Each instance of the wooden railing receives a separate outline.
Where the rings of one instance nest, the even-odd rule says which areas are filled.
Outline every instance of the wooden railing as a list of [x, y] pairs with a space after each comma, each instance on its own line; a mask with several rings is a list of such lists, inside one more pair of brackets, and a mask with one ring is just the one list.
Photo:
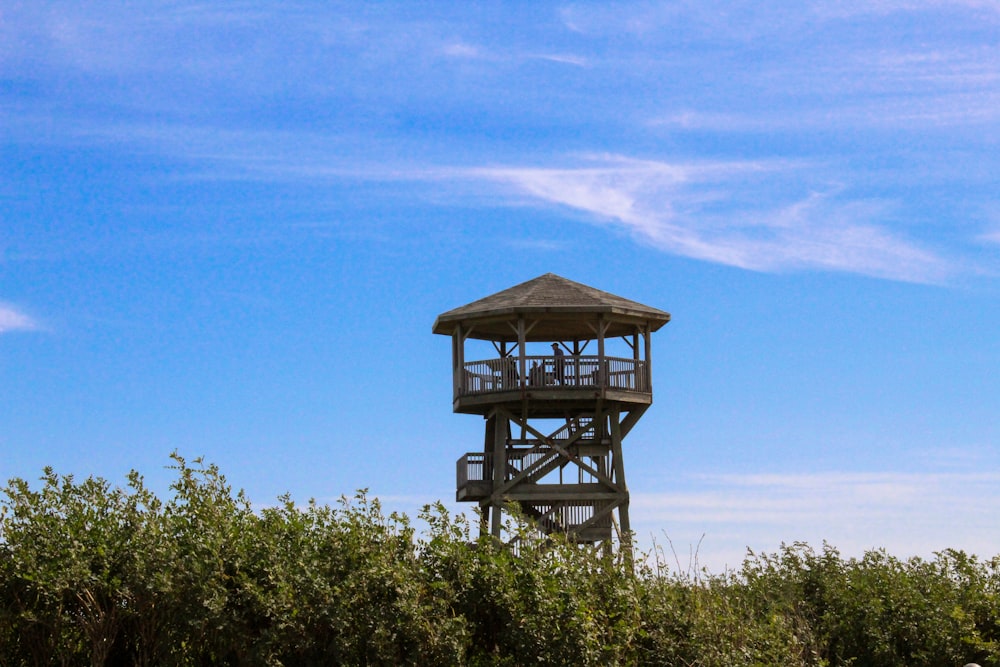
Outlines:
[[484, 453], [467, 453], [457, 461], [457, 486], [460, 490], [470, 482], [492, 481], [492, 456]]
[[464, 396], [527, 389], [533, 391], [582, 387], [601, 387], [649, 394], [651, 386], [646, 361], [615, 357], [605, 357], [602, 370], [599, 356], [588, 355], [568, 355], [562, 356], [525, 356], [525, 377], [520, 377], [518, 358], [513, 356], [465, 363], [458, 391], [458, 396]]
[[[586, 500], [575, 502], [564, 502], [554, 506], [543, 506], [535, 508], [546, 525], [567, 529], [584, 524], [589, 521], [599, 512], [607, 506], [607, 501], [598, 501]], [[491, 454], [479, 453], [466, 453], [457, 462], [457, 488], [462, 489], [471, 484], [492, 483], [493, 466]], [[523, 452], [521, 456], [515, 456], [508, 462], [511, 467], [508, 471], [507, 479], [517, 474], [543, 458], [551, 457], [555, 454], [550, 450]], [[610, 522], [610, 515], [602, 517], [590, 525], [603, 526]], [[566, 488], [572, 488], [572, 483]]]
[[[582, 501], [576, 504], [564, 504], [556, 507], [542, 508], [541, 512], [552, 526], [567, 530], [580, 526], [592, 520], [596, 514], [607, 507], [607, 501]], [[611, 526], [611, 514], [605, 514], [588, 525], [595, 527]]]

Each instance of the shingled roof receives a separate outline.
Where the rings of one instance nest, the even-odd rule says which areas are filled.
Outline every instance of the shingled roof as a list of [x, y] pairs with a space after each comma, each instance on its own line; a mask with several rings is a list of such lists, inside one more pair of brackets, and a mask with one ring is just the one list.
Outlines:
[[[532, 330], [529, 340], [542, 340], [592, 337], [592, 331], [586, 323], [587, 315], [604, 315], [606, 320], [627, 325], [627, 333], [631, 333], [635, 323], [649, 324], [654, 332], [671, 319], [669, 313], [562, 277], [552, 273], [546, 274], [439, 315], [433, 326], [433, 333], [451, 335], [459, 323], [466, 327], [474, 325], [473, 337], [507, 340], [515, 337], [506, 323], [522, 315], [538, 322]], [[619, 327], [607, 335], [624, 335]]]

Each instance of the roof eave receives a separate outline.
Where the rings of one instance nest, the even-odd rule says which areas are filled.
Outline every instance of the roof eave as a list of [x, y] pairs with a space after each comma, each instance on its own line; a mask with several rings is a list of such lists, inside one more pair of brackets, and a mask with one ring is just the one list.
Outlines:
[[475, 313], [445, 313], [436, 318], [431, 331], [436, 334], [452, 335], [457, 327], [462, 324], [473, 326], [477, 324], [493, 323], [507, 319], [516, 319], [521, 316], [537, 316], [554, 315], [558, 319], [563, 315], [575, 319], [587, 314], [600, 315], [613, 315], [615, 320], [637, 323], [647, 323], [654, 332], [670, 321], [670, 314], [662, 311], [653, 312], [612, 306], [592, 306], [584, 307], [567, 305], [565, 306], [529, 306], [497, 308], [479, 311]]

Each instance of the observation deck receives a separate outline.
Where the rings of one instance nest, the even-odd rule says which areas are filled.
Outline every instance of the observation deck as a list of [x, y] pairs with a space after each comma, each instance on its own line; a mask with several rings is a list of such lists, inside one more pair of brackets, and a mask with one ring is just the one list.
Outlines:
[[650, 404], [652, 400], [652, 391], [648, 364], [645, 360], [606, 356], [602, 358], [597, 355], [528, 355], [522, 359], [516, 356], [464, 362], [460, 380], [455, 386], [454, 411], [461, 413], [484, 414], [494, 405], [530, 399], [535, 409], [543, 409], [547, 404], [554, 408], [556, 403], [565, 409], [567, 401], [591, 403], [597, 398], [627, 403]]

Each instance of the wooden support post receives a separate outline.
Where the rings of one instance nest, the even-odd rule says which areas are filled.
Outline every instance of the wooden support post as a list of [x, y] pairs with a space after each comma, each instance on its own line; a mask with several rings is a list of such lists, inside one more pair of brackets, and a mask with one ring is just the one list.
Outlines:
[[527, 335], [524, 317], [518, 317], [518, 341], [517, 345], [518, 355], [518, 362], [519, 384], [523, 394], [528, 379], [526, 365], [526, 335]]
[[605, 351], [605, 335], [607, 328], [602, 315], [599, 317], [597, 329], [598, 355], [598, 379], [602, 398], [605, 394], [608, 380], [607, 373]]
[[[495, 474], [494, 447], [496, 427], [497, 421], [494, 413], [486, 418], [484, 445], [484, 465], [488, 462], [493, 462], [493, 468], [485, 467], [484, 472], [483, 479], [493, 479]], [[481, 515], [480, 520], [480, 535], [481, 537], [487, 534], [489, 530], [489, 524], [492, 508], [486, 501], [480, 504]]]
[[493, 458], [493, 471], [491, 533], [495, 539], [500, 539], [502, 523], [501, 518], [503, 501], [498, 491], [503, 486], [507, 467], [506, 445], [509, 432], [509, 416], [504, 410], [496, 410], [490, 418], [495, 420], [494, 427]]
[[625, 478], [622, 450], [621, 415], [619, 407], [615, 406], [610, 411], [611, 441], [613, 462], [614, 480], [621, 493], [622, 501], [619, 507], [619, 520], [621, 528], [621, 547], [631, 562], [631, 532], [629, 516], [629, 495]]
[[452, 338], [453, 383], [453, 397], [457, 398], [463, 394], [462, 389], [464, 385], [464, 379], [463, 346], [462, 327], [458, 324]]
[[652, 379], [651, 356], [651, 327], [648, 322], [643, 328], [644, 347], [645, 349], [645, 366], [644, 391], [652, 393]]

